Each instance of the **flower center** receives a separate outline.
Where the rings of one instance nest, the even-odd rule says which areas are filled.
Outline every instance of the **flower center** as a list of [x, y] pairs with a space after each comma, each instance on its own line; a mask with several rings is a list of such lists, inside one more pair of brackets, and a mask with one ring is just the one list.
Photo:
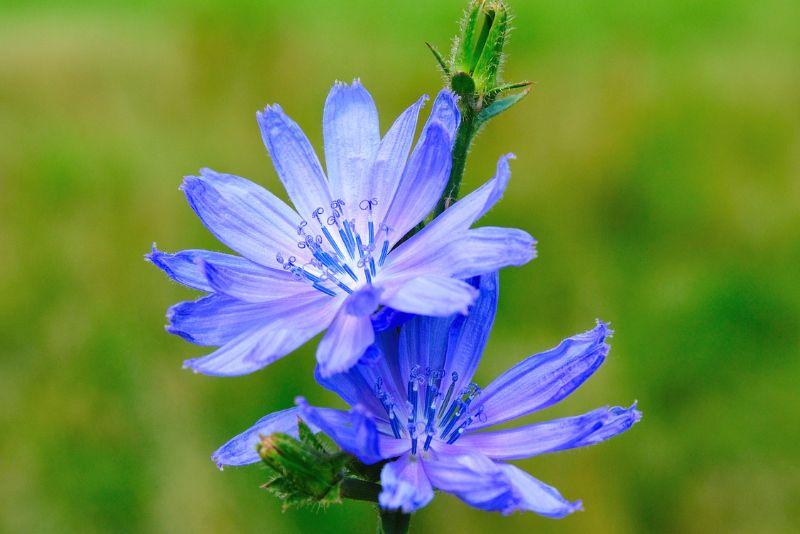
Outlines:
[[[296, 279], [306, 281], [319, 291], [332, 297], [337, 295], [339, 290], [351, 294], [359, 287], [370, 284], [384, 262], [389, 251], [389, 227], [384, 223], [378, 224], [377, 233], [372, 210], [378, 203], [378, 199], [362, 199], [357, 208], [366, 213], [366, 228], [359, 228], [355, 218], [348, 219], [344, 215], [345, 202], [341, 199], [332, 201], [328, 212], [324, 207], [317, 207], [310, 216], [315, 222], [302, 221], [297, 227], [298, 241], [297, 246], [301, 251], [297, 256], [278, 253], [276, 259], [283, 269], [292, 273]], [[376, 260], [377, 243], [382, 241], [380, 253]], [[304, 257], [305, 263], [298, 261], [298, 256]]]
[[407, 423], [403, 429], [398, 417], [397, 407], [391, 395], [385, 390], [381, 377], [376, 381], [375, 393], [386, 411], [395, 438], [400, 439], [404, 435], [410, 439], [412, 455], [417, 453], [420, 427], [425, 435], [423, 450], [428, 450], [434, 438], [449, 444], [455, 443], [474, 420], [485, 421], [483, 406], [475, 413], [469, 413], [469, 406], [482, 390], [474, 382], [457, 392], [455, 390], [459, 377], [457, 372], [451, 372], [449, 385], [443, 382], [445, 372], [443, 368], [434, 370], [427, 368], [423, 374], [419, 365], [415, 365], [411, 370], [406, 390]]

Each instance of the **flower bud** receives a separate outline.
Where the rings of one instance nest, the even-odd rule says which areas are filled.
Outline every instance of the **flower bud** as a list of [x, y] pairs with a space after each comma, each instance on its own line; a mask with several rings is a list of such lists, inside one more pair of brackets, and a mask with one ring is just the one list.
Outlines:
[[528, 93], [530, 82], [504, 83], [499, 79], [504, 59], [503, 49], [510, 31], [509, 20], [509, 10], [504, 0], [470, 0], [461, 23], [459, 34], [455, 38], [450, 58], [446, 61], [432, 45], [428, 44], [451, 89], [460, 97], [459, 106], [462, 113], [462, 128], [466, 125], [478, 129], [491, 118], [514, 105]]
[[344, 469], [349, 457], [338, 452], [328, 453], [314, 434], [301, 422], [300, 440], [281, 432], [262, 437], [257, 446], [258, 454], [271, 473], [270, 479], [262, 486], [284, 501], [284, 508], [307, 505], [325, 505], [341, 501], [339, 487], [344, 475]]
[[[453, 82], [458, 77], [462, 78], [458, 85], [468, 87], [463, 81], [464, 76], [471, 78], [474, 84], [474, 91], [483, 94], [491, 90], [496, 86], [497, 78], [503, 59], [503, 48], [509, 30], [508, 21], [508, 9], [502, 0], [472, 0], [462, 23], [461, 33], [457, 38], [453, 60]], [[453, 84], [453, 88], [458, 94], [460, 88]]]

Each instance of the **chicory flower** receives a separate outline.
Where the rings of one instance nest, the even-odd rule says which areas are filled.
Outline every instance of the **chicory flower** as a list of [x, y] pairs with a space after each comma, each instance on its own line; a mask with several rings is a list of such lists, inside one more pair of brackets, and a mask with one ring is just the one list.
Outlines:
[[388, 330], [379, 336], [382, 357], [365, 359], [348, 372], [325, 378], [318, 373], [317, 380], [343, 398], [354, 409], [347, 411], [311, 406], [300, 397], [297, 407], [268, 415], [242, 434], [229, 441], [211, 456], [220, 465], [243, 465], [260, 460], [254, 448], [259, 436], [279, 432], [296, 433], [298, 416], [317, 431], [325, 432], [343, 449], [368, 464], [388, 459], [381, 472], [382, 491], [379, 498], [381, 507], [410, 513], [430, 503], [436, 489], [451, 493], [476, 508], [507, 514], [516, 511], [530, 511], [558, 519], [580, 508], [582, 503], [565, 500], [557, 490], [505, 461], [599, 443], [628, 429], [642, 417], [636, 407], [603, 407], [584, 414], [502, 430], [483, 430], [549, 407], [572, 393], [601, 366], [609, 350], [606, 340], [611, 334], [607, 324], [599, 322], [595, 328], [562, 341], [557, 347], [529, 357], [507, 370], [483, 389], [471, 382], [493, 323], [497, 298], [497, 276], [487, 275], [480, 282], [481, 294], [468, 316], [445, 318], [415, 317], [397, 330]]
[[470, 229], [471, 225], [499, 200], [509, 180], [508, 155], [499, 159], [496, 176], [403, 243], [399, 243], [437, 204], [448, 180], [453, 142], [460, 118], [455, 96], [447, 90], [440, 92], [410, 156], [419, 111], [427, 98], [423, 97], [404, 111], [381, 139], [377, 111], [371, 96], [357, 80], [351, 85], [336, 83], [327, 98], [323, 118], [326, 174], [305, 134], [276, 104], [256, 114], [264, 142], [294, 210], [265, 189], [243, 178], [206, 169], [197, 176], [188, 176], [181, 187], [190, 205], [208, 229], [223, 243], [242, 256], [199, 250], [186, 250], [171, 255], [154, 249], [146, 258], [179, 283], [209, 293], [199, 300], [177, 304], [168, 311], [168, 331], [198, 345], [221, 347], [209, 355], [184, 362], [187, 367], [208, 375], [240, 375], [253, 372], [288, 354], [327, 328], [316, 352], [320, 373], [325, 377], [351, 368], [376, 339], [371, 317], [378, 309], [441, 317], [466, 312], [478, 294], [464, 279], [533, 259], [535, 240], [521, 230], [491, 227]]

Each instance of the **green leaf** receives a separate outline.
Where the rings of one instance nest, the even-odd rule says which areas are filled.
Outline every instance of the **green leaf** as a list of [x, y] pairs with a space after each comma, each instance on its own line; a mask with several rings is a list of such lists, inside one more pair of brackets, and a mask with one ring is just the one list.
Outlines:
[[499, 99], [480, 111], [476, 118], [476, 122], [479, 127], [492, 118], [508, 109], [525, 97], [530, 91], [525, 89], [524, 91]]

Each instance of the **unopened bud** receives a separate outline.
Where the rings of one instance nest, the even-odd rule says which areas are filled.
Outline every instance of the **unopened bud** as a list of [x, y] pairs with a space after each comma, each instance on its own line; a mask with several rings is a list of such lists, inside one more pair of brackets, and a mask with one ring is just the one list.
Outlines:
[[339, 487], [344, 475], [344, 469], [350, 457], [339, 452], [327, 452], [307, 426], [301, 422], [300, 440], [282, 432], [260, 437], [261, 441], [257, 444], [257, 451], [263, 462], [270, 470], [271, 478], [262, 486], [284, 501], [284, 507], [311, 505], [325, 505], [340, 501]]

